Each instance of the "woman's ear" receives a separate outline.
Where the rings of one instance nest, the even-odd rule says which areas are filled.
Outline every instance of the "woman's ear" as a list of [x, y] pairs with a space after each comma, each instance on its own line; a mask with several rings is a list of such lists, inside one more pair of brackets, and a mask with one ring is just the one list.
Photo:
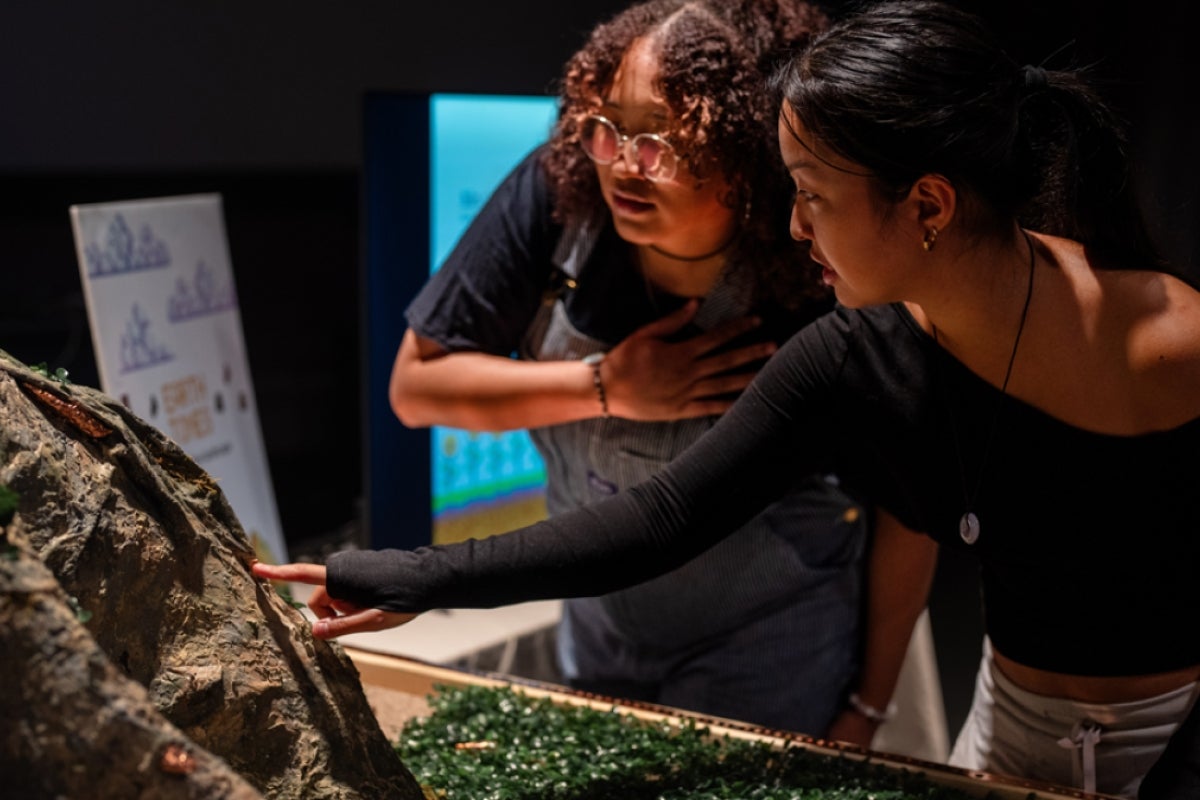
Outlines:
[[911, 206], [911, 217], [924, 229], [946, 230], [956, 215], [958, 198], [954, 185], [945, 177], [936, 173], [929, 173], [919, 178], [913, 185], [906, 200]]

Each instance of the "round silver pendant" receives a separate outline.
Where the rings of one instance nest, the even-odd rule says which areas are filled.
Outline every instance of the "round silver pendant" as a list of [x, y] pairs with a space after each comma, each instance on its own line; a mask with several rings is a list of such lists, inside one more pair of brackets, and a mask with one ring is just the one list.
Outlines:
[[966, 512], [960, 519], [959, 529], [962, 540], [968, 545], [972, 545], [978, 540], [980, 533], [980, 524], [976, 515], [972, 512]]

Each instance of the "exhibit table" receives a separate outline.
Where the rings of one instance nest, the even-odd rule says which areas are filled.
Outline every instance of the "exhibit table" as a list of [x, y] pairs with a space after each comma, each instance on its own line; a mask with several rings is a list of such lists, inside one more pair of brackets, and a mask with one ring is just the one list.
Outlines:
[[[931, 782], [959, 790], [976, 797], [992, 800], [1105, 800], [1108, 796], [1037, 782], [957, 768], [917, 759], [869, 750], [838, 742], [829, 742], [790, 732], [768, 729], [733, 720], [705, 716], [678, 709], [586, 693], [560, 686], [493, 673], [482, 673], [442, 666], [417, 659], [346, 646], [345, 651], [359, 671], [361, 680], [369, 698], [381, 691], [416, 701], [435, 694], [440, 687], [486, 686], [511, 688], [531, 697], [549, 699], [556, 703], [580, 705], [604, 711], [618, 711], [651, 723], [686, 724], [689, 720], [707, 728], [716, 736], [758, 741], [781, 747], [799, 747], [821, 754], [862, 760], [891, 769], [922, 773]], [[385, 704], [376, 706], [382, 727], [394, 729], [403, 724]], [[420, 702], [399, 704], [400, 714], [420, 715]]]

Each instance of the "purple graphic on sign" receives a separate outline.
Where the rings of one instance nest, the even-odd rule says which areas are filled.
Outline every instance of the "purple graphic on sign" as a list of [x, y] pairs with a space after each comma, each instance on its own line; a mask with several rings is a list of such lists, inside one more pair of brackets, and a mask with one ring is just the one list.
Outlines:
[[197, 265], [191, 284], [184, 277], [177, 280], [175, 289], [168, 301], [167, 317], [172, 322], [181, 322], [194, 318], [228, 311], [236, 307], [236, 296], [232, 285], [228, 283], [221, 285], [214, 270], [208, 267], [204, 261], [200, 261]]
[[132, 308], [130, 319], [126, 321], [125, 332], [121, 335], [120, 346], [120, 357], [122, 373], [126, 373], [158, 365], [171, 360], [175, 357], [163, 345], [154, 343], [150, 335], [150, 322], [144, 315], [136, 302]]
[[170, 255], [165, 242], [155, 236], [148, 225], [144, 225], [136, 239], [122, 215], [117, 213], [109, 226], [104, 247], [94, 241], [86, 246], [85, 253], [89, 277], [104, 277], [146, 270], [164, 268], [171, 264]]

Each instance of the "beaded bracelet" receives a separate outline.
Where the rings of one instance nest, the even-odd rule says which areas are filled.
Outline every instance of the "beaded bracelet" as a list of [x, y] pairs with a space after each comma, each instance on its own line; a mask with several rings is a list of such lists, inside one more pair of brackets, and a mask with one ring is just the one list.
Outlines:
[[583, 362], [591, 366], [592, 370], [593, 385], [602, 409], [602, 417], [606, 419], [610, 416], [606, 393], [601, 374], [601, 366], [606, 354], [603, 352], [597, 352], [588, 355], [583, 358]]
[[848, 703], [851, 708], [869, 720], [876, 723], [882, 723], [887, 721], [895, 715], [896, 708], [894, 703], [889, 704], [887, 710], [881, 710], [863, 701], [857, 693], [851, 693], [848, 699]]

